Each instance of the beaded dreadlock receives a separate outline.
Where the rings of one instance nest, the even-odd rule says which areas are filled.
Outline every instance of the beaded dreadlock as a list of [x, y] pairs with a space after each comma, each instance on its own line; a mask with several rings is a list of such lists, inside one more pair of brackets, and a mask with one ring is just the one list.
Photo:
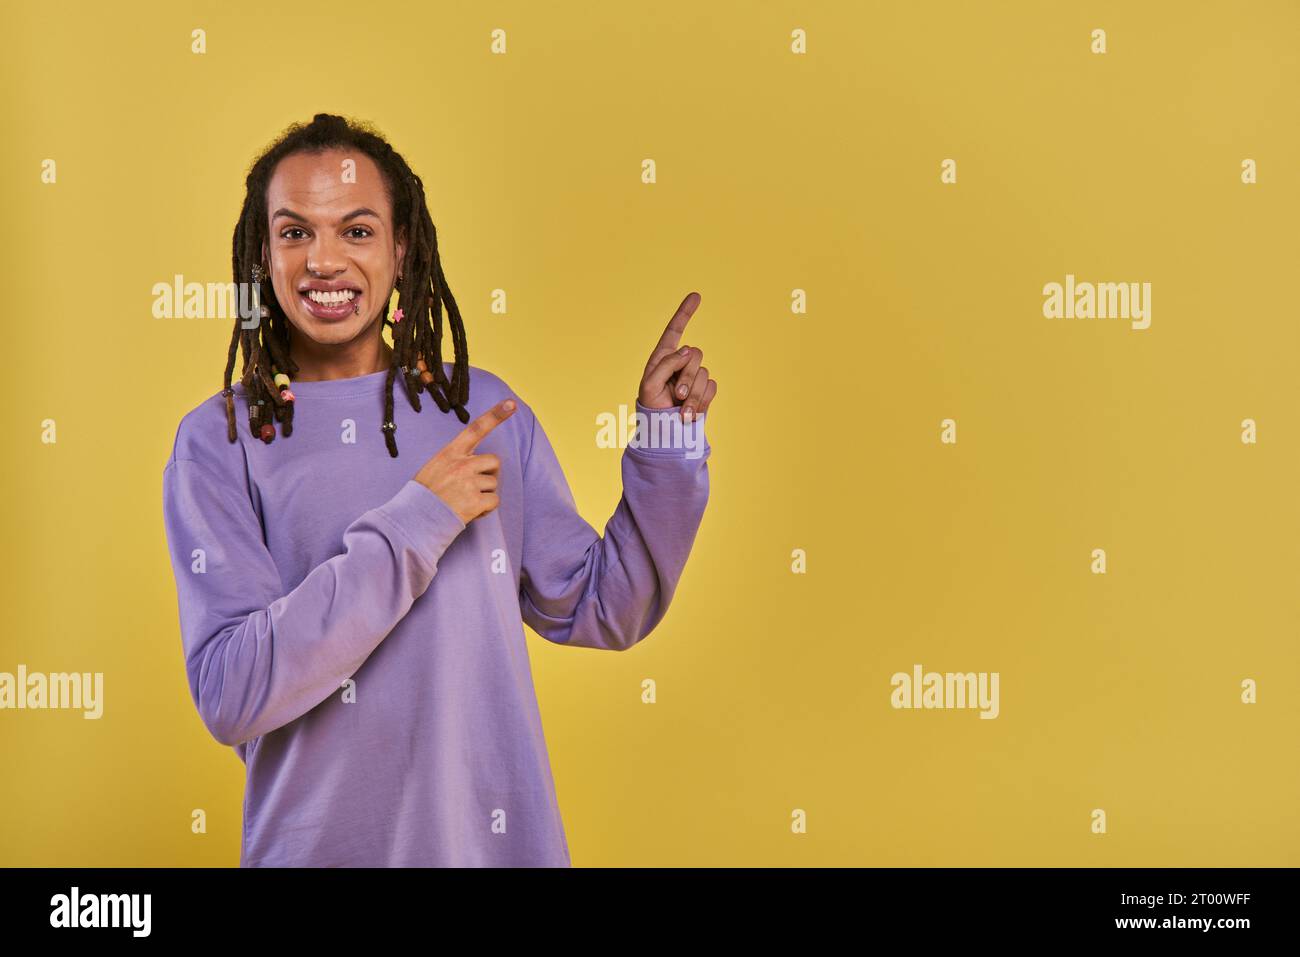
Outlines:
[[[268, 233], [266, 199], [267, 185], [279, 161], [292, 154], [320, 152], [334, 147], [354, 150], [370, 156], [382, 172], [392, 204], [394, 225], [405, 228], [407, 242], [398, 273], [399, 308], [390, 322], [386, 299], [382, 323], [392, 329], [393, 359], [386, 378], [383, 429], [390, 456], [398, 457], [395, 435], [393, 381], [399, 371], [405, 394], [416, 413], [422, 408], [417, 394], [426, 388], [443, 413], [453, 409], [462, 424], [468, 422], [469, 372], [466, 337], [460, 313], [444, 277], [438, 252], [436, 231], [427, 208], [422, 182], [402, 157], [371, 125], [320, 112], [309, 124], [293, 123], [252, 165], [246, 179], [246, 198], [233, 236], [232, 263], [237, 290], [241, 281], [261, 282], [261, 317], [254, 328], [245, 330], [243, 318], [237, 314], [225, 368], [224, 389], [229, 442], [237, 441], [232, 376], [237, 348], [242, 349], [242, 382], [248, 394], [249, 428], [254, 437], [270, 443], [276, 434], [273, 419], [281, 422], [284, 437], [291, 435], [295, 399], [289, 385], [298, 368], [289, 353], [289, 322], [262, 272], [261, 250]], [[455, 359], [450, 383], [442, 368], [442, 306], [445, 302], [450, 320]]]

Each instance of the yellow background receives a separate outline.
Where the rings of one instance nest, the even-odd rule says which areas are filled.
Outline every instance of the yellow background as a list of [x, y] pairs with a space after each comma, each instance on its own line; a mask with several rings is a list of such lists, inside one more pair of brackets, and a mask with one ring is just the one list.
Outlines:
[[[151, 317], [154, 282], [229, 280], [229, 247], [249, 162], [287, 124], [327, 110], [374, 121], [425, 180], [447, 277], [466, 317], [471, 363], [495, 371], [539, 411], [587, 520], [601, 530], [619, 497], [619, 450], [597, 448], [595, 416], [631, 404], [645, 359], [676, 304], [694, 288], [703, 302], [683, 341], [700, 346], [720, 392], [709, 414], [711, 501], [674, 605], [657, 631], [625, 655], [528, 642], [574, 865], [1300, 865], [1300, 658], [1296, 638], [1300, 551], [1297, 270], [1300, 7], [1293, 3], [1047, 3], [154, 3], [107, 7], [42, 1], [10, 4], [2, 89], [8, 368], [5, 385], [0, 670], [105, 672], [105, 717], [55, 711], [1, 711], [0, 865], [237, 865], [244, 768], [206, 733], [188, 693], [161, 515], [161, 475], [180, 416], [220, 388], [229, 322]], [[999, 671], [1002, 715], [891, 709], [889, 677], [918, 663], [937, 671]], [[1084, 281], [1152, 282], [1152, 326], [1044, 319], [1041, 288], [1069, 273]], [[508, 291], [509, 315], [487, 311], [492, 289]], [[1109, 574], [1090, 574], [1091, 549], [1107, 549]], [[939, 443], [941, 419], [958, 421], [957, 445]], [[958, 160], [958, 184], [940, 184], [942, 159]], [[507, 30], [507, 55], [489, 54], [492, 29]], [[1242, 159], [1258, 161], [1258, 185], [1240, 183]], [[191, 809], [207, 810], [208, 834], [190, 833]], [[1091, 809], [1107, 810], [1108, 834], [1090, 833]], [[1240, 442], [1242, 419], [1259, 422], [1259, 444]], [[1239, 702], [1246, 677], [1259, 681], [1258, 705]], [[794, 288], [808, 290], [808, 314], [790, 314]], [[808, 31], [808, 54], [790, 53], [792, 29]], [[1107, 30], [1108, 53], [1090, 53], [1091, 29]], [[58, 444], [40, 443], [42, 419], [56, 419]], [[640, 183], [642, 159], [657, 160], [658, 183]], [[645, 677], [658, 681], [658, 704], [640, 703]], [[791, 574], [794, 548], [808, 550], [807, 574]], [[808, 833], [791, 834], [792, 809], [807, 811]], [[57, 160], [57, 185], [39, 182], [45, 158]], [[207, 53], [191, 53], [192, 29], [207, 30]]]

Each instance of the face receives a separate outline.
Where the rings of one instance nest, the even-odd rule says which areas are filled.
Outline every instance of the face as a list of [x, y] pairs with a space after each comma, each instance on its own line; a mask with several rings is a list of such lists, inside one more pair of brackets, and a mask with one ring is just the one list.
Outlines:
[[[295, 154], [280, 160], [267, 186], [268, 239], [266, 252], [276, 297], [296, 332], [322, 346], [341, 345], [352, 342], [372, 331], [392, 293], [404, 250], [402, 238], [394, 233], [391, 204], [379, 167], [366, 154], [335, 149], [318, 154]], [[355, 182], [345, 181], [345, 160], [355, 162]]]

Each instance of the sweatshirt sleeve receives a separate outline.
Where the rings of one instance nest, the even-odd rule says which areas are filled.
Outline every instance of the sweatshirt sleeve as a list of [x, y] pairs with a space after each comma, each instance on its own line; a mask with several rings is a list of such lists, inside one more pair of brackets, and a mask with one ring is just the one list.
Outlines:
[[639, 430], [621, 456], [623, 493], [601, 537], [578, 513], [571, 490], [542, 426], [533, 415], [531, 441], [525, 464], [523, 555], [520, 598], [522, 618], [541, 636], [555, 643], [610, 650], [626, 650], [650, 633], [665, 615], [689, 555], [710, 494], [707, 461], [711, 451], [703, 430], [707, 413], [686, 424], [679, 409], [651, 410], [636, 402]]
[[164, 522], [177, 586], [181, 633], [191, 693], [206, 727], [221, 744], [239, 745], [293, 721], [335, 693], [345, 679], [354, 674], [430, 584], [442, 554], [466, 525], [438, 495], [412, 478], [387, 502], [364, 513], [343, 532], [341, 553], [317, 565], [294, 589], [286, 591], [263, 538], [260, 520], [246, 492], [232, 488], [200, 461], [173, 458], [163, 471]]

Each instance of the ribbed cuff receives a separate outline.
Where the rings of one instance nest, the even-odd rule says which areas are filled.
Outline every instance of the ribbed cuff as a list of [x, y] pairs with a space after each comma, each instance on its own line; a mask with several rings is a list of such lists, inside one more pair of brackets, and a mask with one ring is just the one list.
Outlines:
[[688, 422], [684, 421], [680, 406], [664, 409], [653, 409], [643, 406], [639, 401], [635, 401], [636, 416], [636, 430], [628, 444], [628, 449], [636, 453], [677, 458], [700, 458], [710, 450], [705, 432], [706, 413], [698, 413]]
[[410, 479], [395, 496], [377, 510], [393, 523], [430, 564], [435, 566], [449, 545], [467, 526], [448, 504], [430, 489], [414, 479]]

